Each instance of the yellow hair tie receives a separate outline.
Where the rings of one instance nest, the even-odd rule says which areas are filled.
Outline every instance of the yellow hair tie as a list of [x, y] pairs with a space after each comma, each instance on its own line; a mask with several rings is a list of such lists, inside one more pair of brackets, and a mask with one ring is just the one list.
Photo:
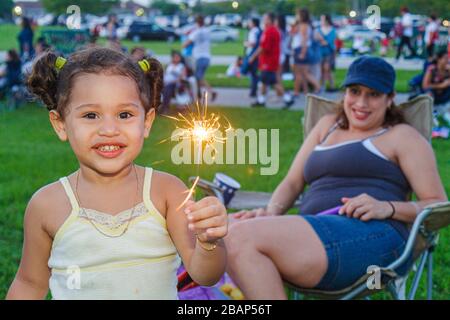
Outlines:
[[144, 72], [146, 72], [150, 70], [150, 65], [148, 61], [144, 59], [139, 61], [138, 62], [138, 63], [141, 68]]
[[57, 57], [56, 61], [55, 62], [55, 68], [59, 71], [61, 70], [66, 63], [67, 61], [68, 60], [62, 57]]

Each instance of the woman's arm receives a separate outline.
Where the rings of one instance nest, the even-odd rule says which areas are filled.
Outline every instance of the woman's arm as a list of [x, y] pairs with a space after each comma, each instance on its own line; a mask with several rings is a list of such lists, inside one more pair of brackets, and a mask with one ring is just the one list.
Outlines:
[[418, 214], [424, 207], [433, 203], [447, 201], [447, 197], [440, 179], [436, 164], [436, 160], [431, 146], [419, 133], [418, 131], [408, 125], [398, 125], [393, 128], [391, 142], [395, 149], [395, 156], [402, 171], [406, 177], [417, 197], [418, 202], [382, 201], [377, 200], [366, 194], [362, 194], [356, 197], [342, 199], [344, 204], [339, 213], [366, 221], [373, 219], [381, 220], [388, 219], [393, 219], [409, 223], [413, 223]]
[[[161, 187], [168, 191], [166, 218], [168, 230], [173, 241], [183, 261], [185, 268], [194, 281], [200, 285], [209, 286], [214, 285], [218, 281], [225, 271], [226, 263], [226, 250], [222, 238], [227, 234], [227, 220], [226, 209], [216, 197], [207, 197], [195, 203], [192, 200], [181, 208], [179, 207], [186, 197], [188, 191], [184, 183], [177, 178], [167, 175], [166, 180]], [[209, 251], [213, 246], [213, 242], [217, 242], [217, 247]], [[186, 214], [185, 209], [192, 210]], [[208, 228], [212, 233], [205, 232]], [[192, 229], [189, 228], [189, 224], [193, 225]], [[187, 218], [192, 215], [191, 221]]]
[[306, 24], [301, 24], [299, 30], [300, 33], [302, 38], [301, 45], [300, 43], [301, 48], [300, 57], [303, 58], [306, 56], [307, 50], [308, 32], [308, 25]]
[[413, 222], [417, 215], [416, 211], [420, 211], [426, 206], [433, 203], [447, 201], [447, 197], [442, 183], [439, 174], [434, 153], [431, 145], [421, 136], [417, 130], [407, 125], [400, 125], [395, 127], [398, 131], [397, 140], [399, 141], [396, 155], [401, 169], [405, 175], [417, 197], [418, 201], [416, 203], [419, 207], [407, 202], [393, 202], [396, 211], [393, 219], [409, 222]]
[[44, 229], [43, 217], [48, 207], [48, 198], [47, 202], [39, 191], [33, 196], [28, 205], [25, 213], [24, 222], [24, 242], [21, 262], [19, 268], [7, 294], [6, 299], [45, 299], [48, 293], [49, 285], [50, 271], [48, 267], [48, 261], [51, 249], [52, 239]]

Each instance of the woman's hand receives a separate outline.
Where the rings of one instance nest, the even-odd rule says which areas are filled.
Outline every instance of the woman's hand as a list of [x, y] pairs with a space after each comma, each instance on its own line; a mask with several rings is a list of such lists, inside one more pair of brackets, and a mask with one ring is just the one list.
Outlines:
[[358, 196], [351, 198], [342, 198], [343, 205], [339, 212], [340, 215], [346, 215], [347, 217], [351, 217], [359, 219], [362, 221], [368, 221], [372, 219], [383, 220], [391, 217], [393, 210], [390, 204], [386, 201], [379, 201], [370, 196], [366, 194], [362, 194]]
[[248, 210], [243, 210], [229, 215], [231, 219], [236, 219], [243, 220], [257, 217], [273, 215], [265, 208], [256, 208], [258, 209]]
[[196, 234], [199, 241], [204, 242], [209, 242], [213, 243], [222, 238], [225, 237], [228, 231], [228, 218], [225, 206], [215, 197], [206, 197], [197, 202], [188, 201], [185, 207], [185, 211], [188, 221], [188, 228]]

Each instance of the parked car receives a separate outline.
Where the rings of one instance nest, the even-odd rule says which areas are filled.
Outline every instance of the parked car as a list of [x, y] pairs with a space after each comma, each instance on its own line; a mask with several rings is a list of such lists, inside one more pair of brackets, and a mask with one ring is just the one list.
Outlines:
[[348, 25], [344, 27], [339, 29], [338, 28], [337, 35], [341, 40], [350, 40], [354, 38], [355, 37], [363, 38], [365, 40], [371, 40], [373, 39], [379, 41], [385, 38], [386, 34], [380, 31], [376, 30], [371, 30], [364, 26], [360, 25]]
[[206, 27], [209, 29], [210, 33], [210, 37], [212, 42], [220, 42], [233, 41], [237, 41], [239, 38], [239, 31], [236, 29], [225, 26], [211, 25], [213, 26]]
[[125, 37], [134, 41], [147, 40], [158, 40], [173, 41], [179, 38], [179, 36], [173, 30], [169, 30], [158, 25], [154, 23], [139, 21], [135, 21], [128, 27], [128, 31]]

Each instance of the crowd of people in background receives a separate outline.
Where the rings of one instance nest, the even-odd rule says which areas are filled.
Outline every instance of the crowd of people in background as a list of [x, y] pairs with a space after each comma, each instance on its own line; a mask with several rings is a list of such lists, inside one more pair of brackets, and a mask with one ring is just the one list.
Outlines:
[[[283, 101], [286, 109], [290, 107], [301, 94], [331, 92], [338, 90], [334, 75], [337, 57], [344, 52], [344, 41], [338, 37], [337, 28], [330, 15], [321, 15], [315, 24], [307, 8], [297, 9], [294, 23], [288, 24], [285, 16], [267, 12], [260, 18], [251, 16], [248, 20], [248, 31], [243, 46], [243, 55], [237, 57], [225, 72], [228, 77], [249, 77], [250, 93], [253, 107], [261, 107], [266, 105], [269, 90], [273, 89], [279, 99]], [[403, 7], [393, 29], [375, 46], [372, 38], [366, 46], [366, 40], [357, 36], [353, 37], [351, 48], [353, 54], [374, 54], [376, 49], [381, 56], [387, 56], [390, 51], [397, 60], [403, 55], [407, 58], [425, 57], [422, 73], [410, 80], [411, 98], [420, 93], [427, 93], [433, 96], [436, 105], [447, 105], [450, 100], [450, 86], [448, 58], [448, 49], [438, 49], [440, 19], [434, 14], [430, 15], [425, 25], [418, 32], [413, 27], [413, 17], [408, 8]], [[177, 111], [183, 111], [185, 105], [199, 99], [203, 99], [206, 92], [211, 100], [216, 100], [217, 93], [206, 80], [206, 73], [211, 63], [211, 37], [209, 29], [205, 25], [205, 18], [199, 15], [195, 20], [196, 24], [181, 35], [181, 51], [172, 51], [170, 61], [166, 68], [161, 113], [170, 113], [170, 105], [174, 102], [178, 106]], [[21, 25], [21, 29], [17, 37], [19, 50], [12, 49], [7, 52], [4, 67], [0, 69], [0, 94], [12, 87], [24, 82], [24, 78], [35, 58], [51, 47], [42, 36], [34, 42], [35, 34], [33, 20], [23, 17]], [[106, 46], [127, 52], [128, 48], [123, 46], [118, 35], [119, 22], [116, 15], [110, 14], [106, 23], [102, 26], [106, 31]], [[153, 55], [152, 51], [140, 46], [130, 48], [129, 53], [136, 62]], [[91, 33], [91, 40], [85, 46], [96, 46], [101, 29], [95, 28]], [[293, 80], [293, 90], [287, 90], [284, 86], [284, 80]], [[409, 54], [405, 56], [405, 49]]]
[[[248, 25], [248, 37], [244, 43], [245, 51], [241, 69], [241, 74], [247, 74], [250, 78], [250, 97], [255, 99], [252, 106], [265, 106], [268, 87], [273, 87], [278, 97], [282, 97], [286, 109], [291, 106], [300, 93], [331, 91], [336, 91], [333, 73], [335, 68], [336, 50], [336, 30], [329, 15], [321, 15], [319, 28], [314, 28], [309, 12], [306, 8], [297, 10], [296, 22], [288, 28], [285, 16], [268, 13], [263, 16], [263, 29], [258, 18], [252, 18]], [[283, 85], [284, 74], [291, 72], [294, 77], [294, 89], [292, 93], [287, 93]], [[260, 91], [258, 95], [258, 83], [260, 83]]]

